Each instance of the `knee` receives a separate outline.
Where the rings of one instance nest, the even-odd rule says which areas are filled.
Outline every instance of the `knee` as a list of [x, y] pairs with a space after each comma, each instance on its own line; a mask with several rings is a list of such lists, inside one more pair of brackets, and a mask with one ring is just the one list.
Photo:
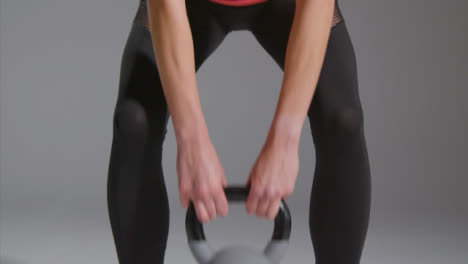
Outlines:
[[335, 135], [346, 136], [356, 135], [363, 125], [363, 112], [361, 106], [343, 106], [337, 108], [325, 117], [325, 122], [328, 132]]
[[130, 138], [142, 138], [146, 135], [148, 128], [148, 123], [146, 113], [144, 108], [141, 104], [134, 100], [126, 99], [118, 103], [115, 113], [114, 120], [115, 129], [117, 129], [120, 135]]

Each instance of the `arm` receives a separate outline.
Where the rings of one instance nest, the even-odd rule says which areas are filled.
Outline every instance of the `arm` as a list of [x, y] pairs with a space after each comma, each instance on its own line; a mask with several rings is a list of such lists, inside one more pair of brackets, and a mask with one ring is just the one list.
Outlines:
[[148, 0], [148, 15], [152, 38], [154, 52], [163, 89], [174, 126], [175, 133], [178, 143], [182, 143], [208, 137], [208, 132], [202, 111], [197, 87], [195, 69], [193, 40], [188, 19], [184, 0]]
[[173, 122], [177, 143], [177, 171], [179, 186], [180, 201], [184, 208], [188, 208], [190, 200], [194, 204], [198, 218], [202, 222], [215, 219], [218, 214], [226, 216], [228, 212], [228, 203], [223, 189], [227, 184], [224, 169], [210, 140], [208, 131], [201, 107], [197, 88], [194, 55], [193, 39], [186, 10], [185, 0], [148, 0], [148, 15], [154, 51], [162, 86]]
[[298, 144], [302, 127], [316, 87], [323, 61], [331, 28], [334, 8], [335, 0], [296, 0], [296, 11], [291, 29], [286, 52], [283, 82], [276, 110], [269, 133], [269, 137]]
[[266, 141], [249, 175], [246, 185], [252, 184], [252, 187], [246, 202], [246, 209], [249, 214], [255, 213], [260, 217], [267, 217], [272, 220], [277, 214], [281, 198], [287, 198], [292, 194], [299, 168], [298, 150], [301, 130], [310, 105], [322, 65], [331, 27], [335, 0], [296, 0], [296, 10], [290, 33], [286, 52], [283, 82], [274, 118]]

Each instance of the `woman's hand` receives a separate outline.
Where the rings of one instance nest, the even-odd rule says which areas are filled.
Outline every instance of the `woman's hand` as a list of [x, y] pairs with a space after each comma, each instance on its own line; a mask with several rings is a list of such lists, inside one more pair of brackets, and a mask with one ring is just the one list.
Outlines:
[[293, 192], [299, 168], [298, 145], [298, 140], [286, 137], [278, 137], [270, 136], [264, 145], [250, 173], [246, 186], [250, 185], [250, 191], [246, 203], [246, 208], [249, 215], [254, 213], [259, 217], [266, 217], [272, 220], [275, 218], [278, 212], [281, 199], [289, 197]]
[[214, 220], [218, 214], [225, 217], [228, 213], [228, 203], [224, 191], [227, 184], [225, 173], [214, 147], [210, 140], [206, 137], [202, 140], [195, 140], [178, 144], [177, 161], [177, 169], [179, 185], [180, 200], [183, 207], [187, 209], [191, 200], [194, 204], [198, 219], [202, 222]]

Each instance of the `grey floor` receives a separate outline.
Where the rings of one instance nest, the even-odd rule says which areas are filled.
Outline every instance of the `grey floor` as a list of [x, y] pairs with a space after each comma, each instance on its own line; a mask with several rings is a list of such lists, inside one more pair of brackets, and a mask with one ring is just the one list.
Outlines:
[[[1, 264], [31, 264], [54, 263], [80, 264], [87, 263], [117, 263], [112, 237], [107, 217], [106, 205], [103, 199], [99, 201], [68, 200], [63, 198], [57, 200], [51, 199], [14, 201], [8, 200], [2, 205], [1, 216]], [[466, 224], [466, 220], [456, 216], [424, 215], [392, 215], [390, 211], [388, 216], [373, 215], [361, 263], [376, 264], [412, 263], [431, 264], [462, 264], [468, 262], [467, 229], [459, 229]], [[243, 243], [261, 249], [269, 237], [274, 223], [264, 219], [258, 219], [248, 215], [241, 204], [231, 204], [229, 217], [216, 220], [205, 225], [206, 235], [215, 249], [221, 248], [230, 244]], [[303, 213], [307, 205], [302, 208], [291, 208], [293, 223], [290, 247], [282, 263], [315, 263], [307, 225], [307, 215]], [[177, 205], [177, 200], [171, 200], [171, 220], [169, 244], [166, 256], [166, 263], [196, 263], [187, 247], [184, 226], [184, 210]]]

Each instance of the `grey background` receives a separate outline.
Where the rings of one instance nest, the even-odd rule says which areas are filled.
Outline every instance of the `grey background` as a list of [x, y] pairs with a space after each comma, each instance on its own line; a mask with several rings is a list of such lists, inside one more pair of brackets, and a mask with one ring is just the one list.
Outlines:
[[[50, 263], [117, 263], [107, 212], [106, 191], [107, 169], [111, 143], [112, 117], [117, 91], [121, 54], [138, 4], [137, 0], [68, 1], [46, 0], [2, 0], [0, 20], [1, 146], [0, 260], [1, 264]], [[467, 153], [467, 75], [468, 20], [465, 15], [468, 5], [465, 1], [341, 0], [340, 2], [357, 55], [361, 99], [365, 113], [365, 128], [372, 170], [372, 213], [362, 263], [466, 263], [468, 259]], [[232, 32], [197, 73], [202, 103], [212, 138], [231, 184], [243, 183], [264, 140], [272, 117], [282, 78], [282, 72], [248, 31]], [[300, 170], [294, 194], [289, 201], [293, 219], [291, 245], [283, 263], [314, 263], [307, 222], [310, 191], [315, 163], [313, 144], [307, 119], [304, 126], [300, 150]], [[243, 242], [261, 249], [270, 235], [272, 223], [247, 215], [242, 205], [232, 204], [229, 218], [219, 219], [205, 226], [206, 235], [216, 247]], [[185, 212], [178, 201], [175, 139], [171, 121], [163, 155], [164, 172], [170, 196], [171, 220], [168, 249], [166, 255], [167, 263], [195, 263], [186, 244], [183, 221]]]

